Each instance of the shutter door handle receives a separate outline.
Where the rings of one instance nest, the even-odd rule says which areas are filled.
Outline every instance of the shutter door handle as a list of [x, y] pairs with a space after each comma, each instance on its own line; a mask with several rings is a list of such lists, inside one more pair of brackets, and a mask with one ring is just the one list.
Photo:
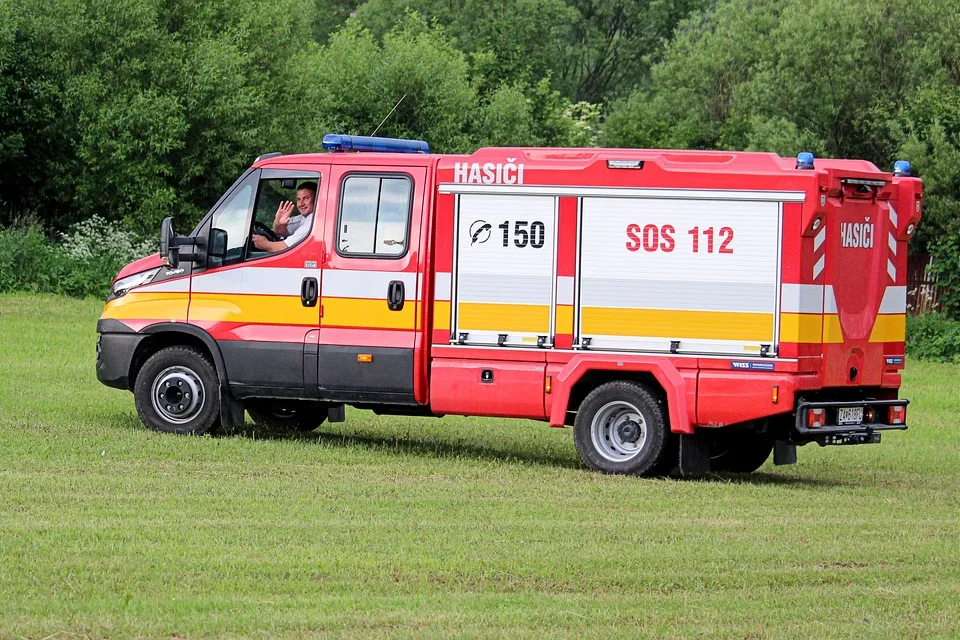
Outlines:
[[301, 302], [304, 307], [312, 307], [316, 306], [318, 298], [318, 282], [316, 278], [310, 277], [302, 279], [301, 290]]
[[387, 294], [388, 308], [393, 311], [398, 311], [403, 309], [405, 298], [405, 291], [404, 282], [396, 280], [389, 282]]

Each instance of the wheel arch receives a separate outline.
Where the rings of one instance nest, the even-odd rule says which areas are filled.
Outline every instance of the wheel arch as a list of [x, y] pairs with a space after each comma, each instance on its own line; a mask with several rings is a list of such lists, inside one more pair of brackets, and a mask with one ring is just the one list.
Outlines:
[[162, 349], [173, 346], [191, 346], [210, 358], [214, 365], [222, 388], [228, 384], [226, 368], [222, 354], [215, 340], [204, 330], [196, 326], [177, 323], [158, 323], [145, 328], [140, 332], [146, 336], [138, 345], [131, 360], [129, 375], [130, 385], [132, 389], [139, 371], [148, 358]]
[[550, 426], [562, 426], [567, 423], [567, 413], [576, 410], [588, 393], [599, 385], [616, 380], [627, 380], [641, 383], [663, 399], [667, 405], [671, 431], [675, 433], [692, 434], [694, 430], [689, 418], [685, 383], [678, 370], [669, 360], [645, 357], [633, 357], [626, 359], [622, 356], [597, 355], [579, 355], [571, 359], [555, 377], [550, 415]]

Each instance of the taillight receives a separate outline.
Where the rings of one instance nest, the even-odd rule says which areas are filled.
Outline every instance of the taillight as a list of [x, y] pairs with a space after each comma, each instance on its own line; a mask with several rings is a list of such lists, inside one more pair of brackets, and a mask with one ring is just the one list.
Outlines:
[[905, 423], [906, 406], [900, 405], [893, 405], [888, 408], [888, 423], [892, 425], [901, 425]]
[[823, 427], [826, 422], [826, 413], [824, 408], [812, 408], [807, 411], [807, 428], [816, 428]]

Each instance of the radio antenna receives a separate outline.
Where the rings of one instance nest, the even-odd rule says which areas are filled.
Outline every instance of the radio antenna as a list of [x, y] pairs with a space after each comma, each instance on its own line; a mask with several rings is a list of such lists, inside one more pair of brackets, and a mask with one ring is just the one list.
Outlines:
[[407, 94], [405, 93], [389, 112], [375, 129], [369, 136], [374, 136], [381, 127], [397, 108], [399, 105], [405, 98]]

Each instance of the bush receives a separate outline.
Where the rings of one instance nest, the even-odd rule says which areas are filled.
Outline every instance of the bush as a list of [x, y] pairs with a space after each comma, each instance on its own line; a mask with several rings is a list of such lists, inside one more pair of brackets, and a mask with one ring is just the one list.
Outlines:
[[20, 291], [50, 293], [79, 297], [93, 296], [103, 298], [107, 296], [112, 279], [124, 264], [155, 251], [154, 243], [147, 241], [141, 241], [133, 234], [120, 230], [96, 216], [89, 220], [73, 225], [67, 233], [62, 235], [60, 245], [54, 244], [35, 222], [0, 230], [0, 292]]
[[907, 318], [906, 345], [906, 351], [909, 356], [924, 360], [944, 362], [960, 363], [960, 321], [954, 320], [941, 313], [933, 313], [921, 316]]

